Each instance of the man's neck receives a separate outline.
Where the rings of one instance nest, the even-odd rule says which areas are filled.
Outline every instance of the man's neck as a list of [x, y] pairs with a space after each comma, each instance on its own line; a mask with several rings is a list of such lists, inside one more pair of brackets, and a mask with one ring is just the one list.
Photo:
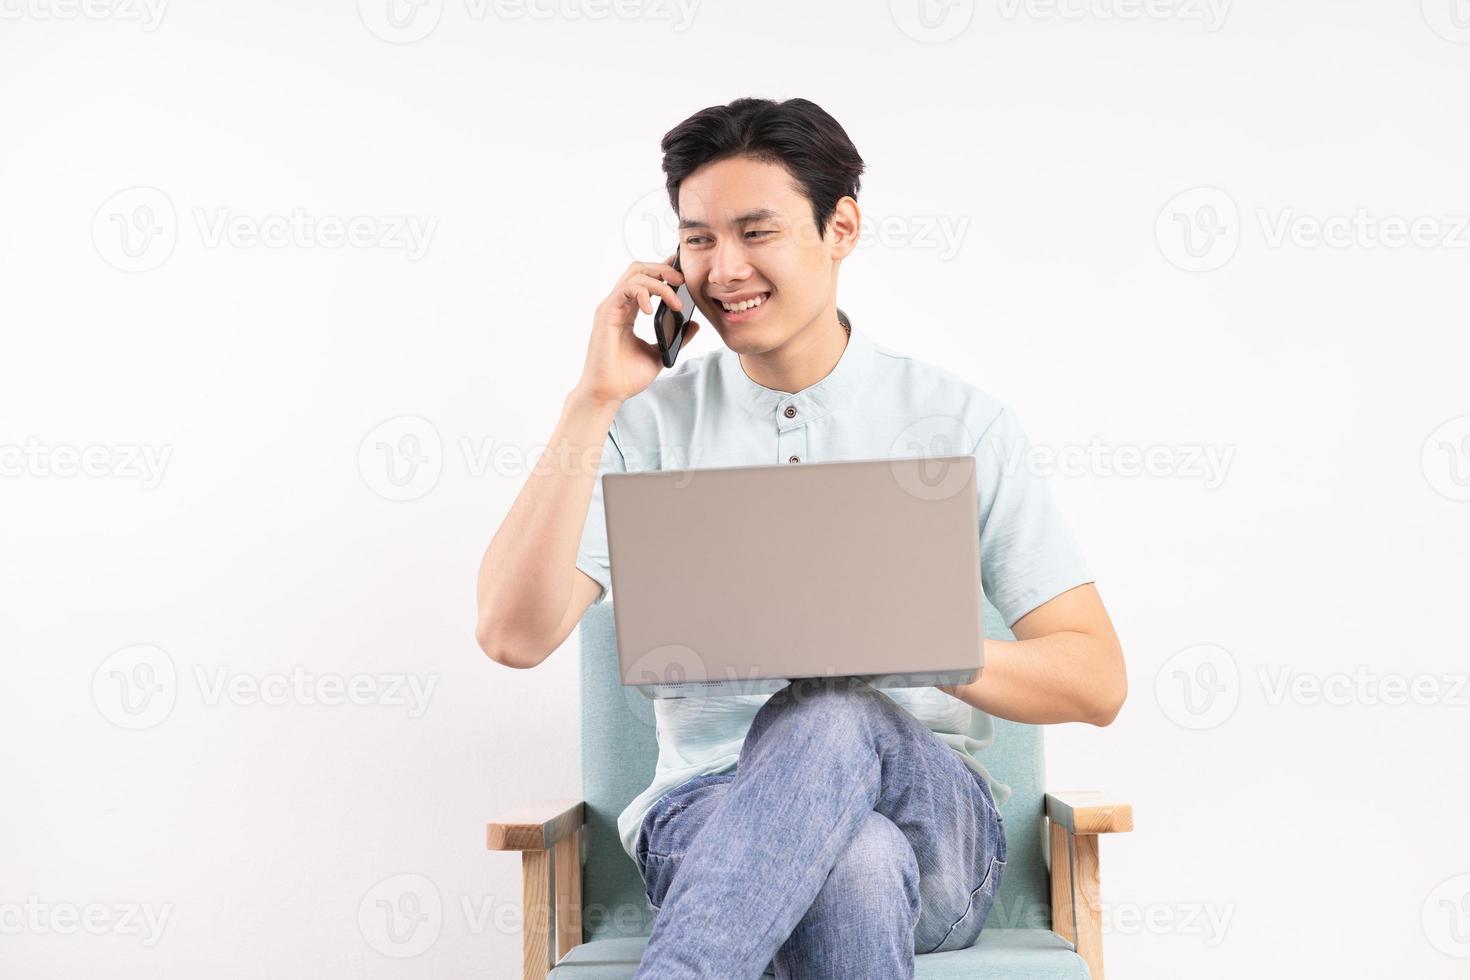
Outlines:
[[795, 335], [783, 346], [761, 354], [739, 355], [741, 367], [751, 380], [769, 389], [795, 394], [824, 379], [837, 365], [849, 340], [849, 330], [840, 323], [834, 310]]

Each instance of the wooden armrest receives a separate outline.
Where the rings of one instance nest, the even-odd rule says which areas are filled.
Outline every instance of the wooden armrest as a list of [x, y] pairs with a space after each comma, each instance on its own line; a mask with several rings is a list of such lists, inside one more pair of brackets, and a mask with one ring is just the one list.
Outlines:
[[1046, 814], [1051, 822], [1060, 826], [1072, 835], [1089, 835], [1128, 832], [1134, 830], [1131, 804], [1115, 801], [1098, 791], [1066, 791], [1045, 794]]
[[1049, 823], [1051, 890], [1053, 931], [1070, 942], [1086, 963], [1092, 980], [1104, 980], [1100, 889], [1099, 834], [1128, 832], [1133, 830], [1132, 805], [1116, 801], [1097, 791], [1069, 791], [1045, 794], [1045, 808]]
[[521, 851], [523, 874], [523, 980], [544, 980], [554, 962], [582, 941], [582, 894], [581, 833], [586, 808], [582, 800], [554, 799], [532, 801], [519, 805], [497, 821], [488, 823], [487, 844], [490, 850]]
[[519, 805], [499, 820], [488, 824], [487, 845], [489, 850], [510, 851], [529, 851], [548, 850], [582, 826], [584, 819], [584, 804], [582, 800], [554, 799], [532, 801]]

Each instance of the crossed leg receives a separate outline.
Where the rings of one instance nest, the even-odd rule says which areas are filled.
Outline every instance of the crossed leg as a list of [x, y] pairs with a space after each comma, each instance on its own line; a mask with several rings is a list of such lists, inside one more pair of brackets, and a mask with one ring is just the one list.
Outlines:
[[755, 716], [734, 772], [700, 776], [667, 793], [646, 816], [638, 844], [650, 901], [658, 911], [637, 978], [755, 978], [768, 966], [780, 978], [864, 977], [911, 978], [914, 954], [967, 947], [978, 938], [998, 886], [1005, 859], [1003, 825], [982, 779], [924, 725], [872, 685], [844, 677], [795, 681], [772, 696]]

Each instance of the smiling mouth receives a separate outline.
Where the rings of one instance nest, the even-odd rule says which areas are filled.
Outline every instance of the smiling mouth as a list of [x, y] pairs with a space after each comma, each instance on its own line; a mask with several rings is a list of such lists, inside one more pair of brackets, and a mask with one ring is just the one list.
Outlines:
[[768, 300], [771, 295], [768, 291], [741, 303], [731, 305], [720, 302], [718, 304], [721, 310], [728, 315], [737, 315], [760, 307]]

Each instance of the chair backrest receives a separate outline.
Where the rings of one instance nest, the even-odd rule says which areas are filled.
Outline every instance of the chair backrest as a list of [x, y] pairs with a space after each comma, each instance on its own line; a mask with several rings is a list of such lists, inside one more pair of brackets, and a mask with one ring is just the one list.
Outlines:
[[[648, 935], [654, 914], [647, 903], [638, 869], [623, 849], [617, 831], [617, 817], [652, 781], [658, 752], [652, 702], [634, 688], [626, 688], [620, 683], [612, 602], [591, 605], [580, 624], [581, 661], [583, 797], [587, 808], [585, 829], [584, 940]], [[1043, 857], [1043, 749], [1041, 728], [994, 719], [994, 742], [975, 756], [1012, 794], [1000, 810], [1006, 823], [1007, 869], [989, 923], [1011, 927], [1050, 927], [1048, 880]], [[1015, 639], [996, 609], [987, 600], [983, 611], [988, 639]], [[992, 719], [973, 711], [971, 734], [981, 740], [988, 738]]]

